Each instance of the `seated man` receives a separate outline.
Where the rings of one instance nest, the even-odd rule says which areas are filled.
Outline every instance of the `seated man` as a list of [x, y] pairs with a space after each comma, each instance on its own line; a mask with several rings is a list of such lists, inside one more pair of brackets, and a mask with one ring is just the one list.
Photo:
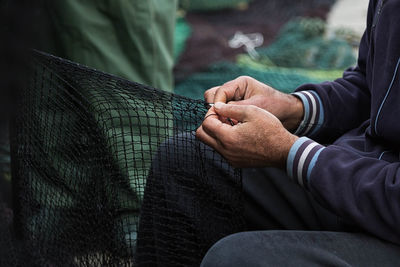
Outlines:
[[[234, 234], [219, 241], [206, 253], [201, 266], [397, 266], [400, 260], [400, 124], [398, 118], [400, 111], [400, 38], [398, 34], [400, 30], [400, 2], [393, 0], [371, 0], [369, 9], [367, 29], [360, 44], [358, 65], [346, 71], [341, 79], [331, 82], [303, 85], [292, 95], [283, 94], [249, 77], [242, 77], [207, 91], [205, 95], [207, 103], [215, 103], [196, 132], [196, 137], [218, 152], [233, 166], [243, 168], [244, 217], [247, 227], [240, 231], [264, 230]], [[182, 165], [185, 160], [197, 160], [191, 153], [202, 154], [206, 161], [200, 169], [219, 176], [235, 177], [221, 164], [216, 164], [220, 159], [208, 156], [204, 145], [196, 149], [194, 142], [182, 142], [182, 137], [161, 146], [159, 154], [170, 153], [167, 157], [158, 156], [159, 161], [153, 169], [178, 164], [177, 168], [185, 171], [178, 176], [164, 172], [163, 177], [150, 177], [147, 189], [164, 184], [160, 198], [170, 199], [159, 205], [166, 207], [172, 203], [179, 206], [181, 211], [179, 223], [184, 227], [186, 218], [198, 216], [198, 232], [203, 233], [202, 225], [219, 228], [222, 224], [212, 214], [216, 211], [199, 200], [196, 186], [208, 187], [211, 195], [216, 187], [209, 184], [209, 180], [191, 175], [192, 170]], [[178, 247], [173, 251], [180, 252], [178, 243], [168, 242], [169, 236], [164, 245]], [[217, 183], [225, 183], [227, 188], [231, 185], [230, 179], [221, 179]], [[180, 143], [193, 144], [193, 147], [182, 147]], [[195, 212], [195, 207], [200, 207], [204, 212]]]

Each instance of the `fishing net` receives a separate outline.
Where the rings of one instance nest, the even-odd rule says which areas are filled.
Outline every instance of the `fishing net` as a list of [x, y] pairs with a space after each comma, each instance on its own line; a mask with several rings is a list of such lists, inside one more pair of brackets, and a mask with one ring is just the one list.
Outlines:
[[187, 79], [177, 85], [175, 89], [176, 93], [190, 98], [197, 99], [203, 96], [205, 89], [211, 88], [215, 86], [219, 86], [228, 81], [235, 79], [240, 76], [246, 75], [254, 78], [271, 86], [276, 89], [289, 94], [299, 86], [306, 83], [317, 83], [338, 78], [342, 75], [343, 71], [338, 70], [326, 71], [322, 70], [310, 71], [302, 69], [296, 69], [273, 67], [266, 67], [258, 68], [245, 65], [223, 62], [210, 67], [208, 71], [192, 75]]
[[356, 60], [356, 55], [352, 46], [349, 42], [341, 37], [336, 36], [335, 38], [327, 39], [325, 36], [327, 26], [325, 21], [317, 18], [297, 18], [288, 22], [281, 30], [275, 42], [266, 48], [258, 49], [260, 57], [257, 61], [263, 64], [282, 67], [316, 69], [344, 69], [354, 64]]
[[325, 38], [326, 24], [322, 19], [308, 18], [295, 18], [283, 26], [275, 41], [268, 47], [254, 50], [256, 57], [246, 54], [237, 55], [234, 62], [224, 61], [212, 64], [207, 70], [193, 74], [177, 83], [174, 91], [178, 94], [197, 99], [202, 97], [205, 89], [221, 85], [228, 81], [244, 75], [250, 76], [283, 92], [290, 93], [299, 86], [306, 83], [317, 83], [334, 80], [342, 76], [343, 70], [356, 63], [356, 53], [350, 42], [343, 37], [337, 37], [330, 39]]
[[7, 132], [9, 128], [4, 125], [0, 125], [0, 162], [0, 196], [3, 196], [3, 200], [8, 203], [12, 202], [11, 201], [11, 170], [10, 161], [11, 163], [10, 156], [10, 146]]
[[[186, 47], [175, 67], [175, 77], [178, 83], [192, 74], [204, 71], [211, 65], [223, 61], [228, 61], [233, 62], [237, 55], [245, 52], [245, 45], [234, 49], [228, 43], [236, 33], [250, 34], [257, 33], [263, 36], [264, 41], [261, 47], [266, 47], [274, 41], [282, 26], [295, 17], [313, 17], [325, 19], [331, 7], [335, 2], [335, 0], [300, 0], [296, 1], [290, 0], [254, 0], [249, 2], [247, 8], [237, 9], [227, 9], [208, 12], [187, 12], [185, 19], [192, 28], [192, 33], [186, 43]], [[212, 1], [216, 3], [219, 1]]]
[[[243, 229], [240, 172], [232, 168], [221, 158], [215, 161], [216, 167], [226, 170], [225, 174], [211, 173], [204, 166], [205, 155], [213, 157], [216, 152], [195, 139], [193, 131], [200, 125], [207, 110], [205, 102], [192, 100], [127, 81], [45, 54], [35, 53], [33, 59], [33, 74], [26, 88], [22, 91], [12, 141], [13, 176], [15, 203], [15, 230], [19, 235], [18, 239], [32, 251], [32, 264], [55, 266], [130, 266], [134, 265], [159, 266], [187, 266], [198, 265], [208, 248], [221, 237]], [[199, 200], [190, 206], [191, 212], [198, 214], [206, 202], [218, 212], [205, 213], [201, 221], [193, 221], [198, 216], [189, 216], [177, 208], [181, 191], [190, 188], [195, 188]], [[233, 179], [229, 188], [217, 182], [225, 178], [226, 173]], [[212, 184], [215, 191], [204, 189], [204, 181]], [[186, 176], [185, 170], [191, 170], [198, 179]], [[150, 185], [158, 182], [159, 177], [163, 177], [162, 186]], [[177, 188], [168, 193], [166, 200], [165, 188]], [[218, 226], [211, 224], [214, 220], [222, 223]], [[220, 214], [218, 220], [209, 214]], [[186, 153], [190, 148], [194, 148], [194, 153]]]
[[2, 203], [0, 198], [0, 237], [1, 235], [0, 242], [0, 266], [15, 266], [17, 262], [17, 258], [15, 252], [13, 251], [14, 247], [12, 233], [11, 229], [12, 217], [12, 212]]
[[[16, 238], [15, 231], [13, 231], [13, 213], [11, 209], [7, 207], [8, 206], [0, 201], [0, 262], [0, 266], [46, 266], [46, 263], [42, 261], [37, 256], [34, 256], [34, 250], [26, 244], [30, 242], [22, 242]], [[37, 259], [34, 262], [33, 259]]]
[[[334, 1], [330, 0], [304, 0], [295, 2], [278, 0], [256, 0], [250, 1], [244, 0], [228, 1], [222, 0], [220, 1], [187, 1], [180, 6], [191, 5], [214, 5], [227, 6], [228, 2], [236, 7], [239, 2], [249, 2], [248, 9], [237, 9], [199, 13], [189, 12], [185, 18], [179, 17], [176, 24], [174, 53], [177, 64], [175, 75], [178, 82], [177, 92], [197, 99], [202, 97], [203, 91], [211, 84], [219, 84], [221, 81], [215, 81], [214, 74], [210, 75], [210, 83], [197, 83], [191, 78], [194, 87], [194, 91], [184, 84], [179, 84], [191, 74], [206, 70], [210, 65], [223, 60], [235, 61], [236, 55], [244, 52], [243, 47], [236, 49], [229, 47], [228, 43], [230, 38], [238, 31], [249, 33], [257, 32], [264, 35], [264, 46], [268, 45], [275, 37], [282, 24], [294, 16], [308, 15], [320, 17], [324, 17]], [[10, 162], [8, 137], [0, 133], [0, 173], [4, 173], [5, 178], [10, 181]], [[245, 74], [252, 75], [252, 70], [236, 72], [226, 67], [224, 70], [232, 74], [225, 77], [233, 78]], [[28, 14], [41, 14], [36, 11]], [[9, 187], [1, 187], [4, 191]], [[5, 128], [0, 130], [6, 132]]]

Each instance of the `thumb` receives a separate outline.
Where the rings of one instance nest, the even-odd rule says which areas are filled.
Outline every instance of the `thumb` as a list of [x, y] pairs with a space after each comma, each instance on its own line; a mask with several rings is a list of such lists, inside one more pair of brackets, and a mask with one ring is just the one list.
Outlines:
[[255, 102], [251, 99], [245, 99], [247, 100], [233, 101], [229, 101], [228, 104], [235, 105], [253, 105], [253, 102]]
[[223, 117], [234, 119], [238, 121], [244, 122], [247, 118], [248, 116], [249, 106], [235, 105], [226, 104], [219, 102], [217, 102], [214, 106], [214, 108], [217, 114]]

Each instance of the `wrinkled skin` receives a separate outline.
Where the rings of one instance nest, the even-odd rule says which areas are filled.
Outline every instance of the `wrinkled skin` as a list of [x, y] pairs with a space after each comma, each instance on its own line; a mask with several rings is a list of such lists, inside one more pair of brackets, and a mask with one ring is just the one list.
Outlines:
[[[216, 104], [208, 112], [203, 123], [196, 131], [197, 138], [215, 149], [235, 167], [245, 168], [250, 167], [284, 167], [290, 149], [298, 137], [290, 133], [298, 127], [304, 115], [303, 104], [297, 97], [282, 93], [269, 86], [249, 77], [240, 77], [221, 86], [212, 88], [206, 91], [204, 95], [207, 102]], [[232, 126], [227, 118], [230, 118], [234, 125]]]

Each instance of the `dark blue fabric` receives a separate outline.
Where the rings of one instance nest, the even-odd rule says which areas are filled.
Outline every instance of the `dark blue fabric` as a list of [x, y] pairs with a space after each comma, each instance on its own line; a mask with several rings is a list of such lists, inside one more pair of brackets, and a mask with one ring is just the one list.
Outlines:
[[236, 267], [249, 266], [254, 267], [281, 266], [292, 267], [305, 266], [309, 267], [317, 266], [398, 266], [400, 258], [400, 248], [389, 243], [372, 238], [362, 234], [331, 232], [289, 231], [257, 231], [255, 232], [245, 232], [231, 235], [217, 242], [207, 253], [202, 262], [201, 267]]
[[371, 0], [369, 8], [367, 28], [360, 45], [358, 66], [346, 71], [342, 79], [317, 85], [303, 85], [297, 90], [315, 90], [321, 98], [325, 114], [325, 121], [318, 134], [311, 138], [322, 143], [335, 142], [322, 151], [309, 179], [309, 187], [312, 194], [337, 214], [367, 231], [384, 239], [400, 244], [400, 119], [400, 7], [400, 0]]
[[[161, 145], [153, 161], [152, 169], [156, 175], [149, 175], [147, 182], [141, 217], [141, 221], [146, 223], [140, 225], [138, 237], [138, 252], [142, 255], [155, 255], [161, 266], [171, 266], [167, 263], [172, 259], [177, 267], [176, 260], [184, 266], [198, 266], [202, 258], [213, 244], [217, 243], [210, 251], [205, 259], [209, 266], [309, 266], [313, 263], [319, 263], [323, 266], [333, 266], [351, 264], [357, 266], [371, 266], [364, 263], [374, 259], [384, 266], [388, 263], [400, 262], [400, 247], [383, 242], [371, 236], [355, 234], [332, 234], [325, 232], [363, 232], [355, 225], [350, 224], [315, 201], [310, 192], [290, 180], [282, 170], [272, 168], [242, 169], [242, 190], [235, 185], [235, 174], [229, 171], [228, 164], [221, 157], [204, 144], [196, 142], [193, 134], [183, 134], [170, 139]], [[181, 249], [187, 240], [196, 240], [196, 244], [207, 244], [206, 250], [193, 246], [190, 252]], [[174, 211], [173, 216], [178, 219], [166, 224], [163, 215], [165, 211], [164, 206]], [[260, 230], [285, 230], [270, 232], [257, 232], [232, 236], [218, 242], [216, 241], [232, 233]], [[224, 206], [225, 212], [221, 213], [216, 201], [219, 197], [228, 200]], [[200, 167], [212, 177], [221, 177], [217, 179], [206, 179], [198, 175]], [[185, 242], [171, 242], [171, 236], [178, 237]], [[241, 191], [243, 195], [238, 200], [232, 192]], [[199, 263], [187, 262], [191, 257], [199, 258]], [[234, 228], [238, 221], [243, 220], [245, 224]], [[156, 248], [153, 242], [165, 245]], [[235, 208], [238, 212], [228, 213]], [[188, 164], [195, 161], [200, 164]], [[187, 227], [194, 227], [190, 232]], [[211, 236], [209, 229], [213, 229]], [[309, 231], [308, 233], [295, 231]], [[178, 260], [175, 255], [180, 255]]]

